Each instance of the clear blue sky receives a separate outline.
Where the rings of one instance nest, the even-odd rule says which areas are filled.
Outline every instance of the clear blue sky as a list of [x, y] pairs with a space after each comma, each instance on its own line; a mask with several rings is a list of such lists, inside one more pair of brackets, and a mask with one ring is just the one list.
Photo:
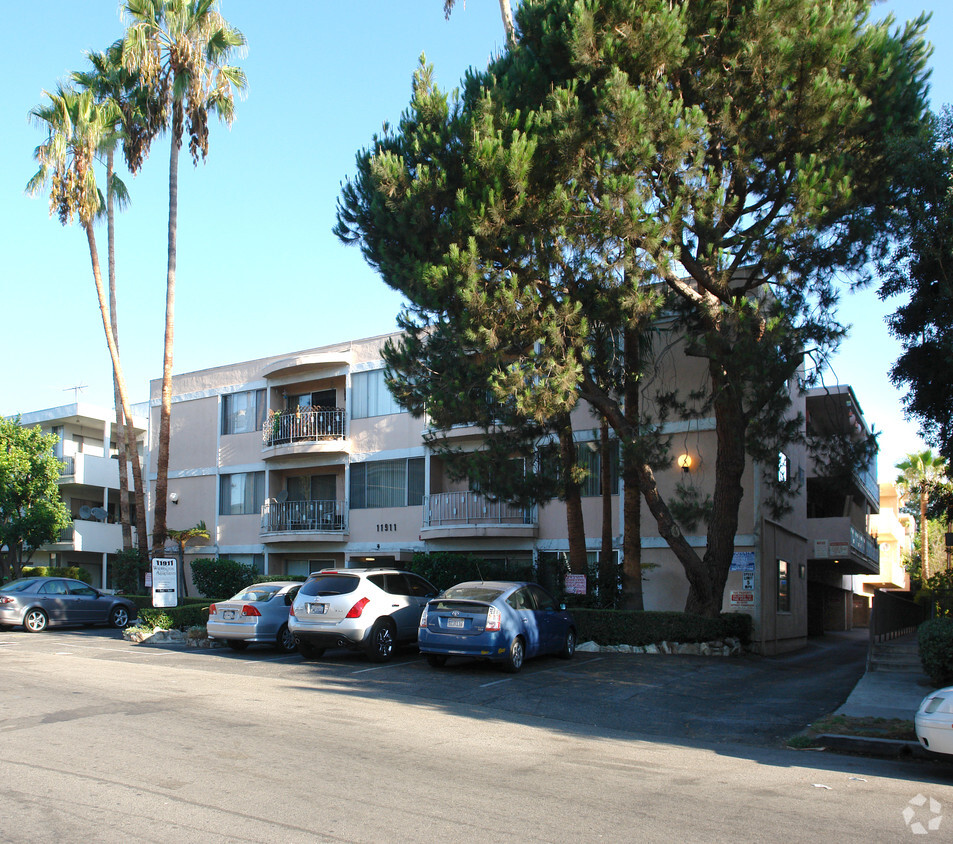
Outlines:
[[[444, 21], [441, 0], [362, 0], [307, 2], [278, 7], [255, 0], [222, 0], [222, 12], [246, 35], [250, 49], [242, 61], [250, 85], [231, 130], [213, 123], [208, 161], [194, 169], [186, 152], [180, 159], [175, 367], [178, 373], [392, 331], [400, 301], [363, 262], [357, 249], [344, 247], [331, 233], [341, 181], [353, 172], [354, 155], [386, 121], [395, 122], [409, 101], [411, 76], [421, 52], [434, 64], [439, 85], [453, 89], [468, 66], [482, 67], [504, 42], [497, 0], [459, 0], [451, 21]], [[81, 400], [111, 406], [111, 373], [92, 280], [85, 238], [78, 226], [64, 228], [48, 215], [46, 197], [29, 199], [22, 190], [35, 169], [31, 153], [43, 136], [27, 122], [27, 111], [72, 70], [85, 67], [84, 51], [104, 49], [122, 34], [117, 0], [50, 0], [38, 5], [8, 4], [0, 37], [0, 119], [4, 167], [0, 173], [0, 223], [6, 255], [0, 328], [0, 416], [71, 403], [79, 384]], [[118, 221], [117, 250], [121, 345], [132, 401], [146, 400], [149, 380], [161, 374], [166, 240], [168, 141], [162, 138], [139, 176], [127, 180], [133, 203]], [[882, 320], [889, 310], [871, 292], [845, 297], [841, 316], [854, 327], [828, 381], [853, 384], [868, 422], [881, 432], [881, 478], [893, 478], [892, 464], [919, 445], [914, 427], [902, 419], [898, 395], [885, 376], [898, 351]], [[933, 55], [933, 107], [953, 101], [953, 59], [948, 46]], [[932, 42], [946, 46], [953, 40], [953, 4], [933, 2]], [[902, 21], [930, 8], [921, 1], [893, 0], [875, 7], [877, 17], [891, 11]], [[105, 231], [99, 234], [105, 263]]]

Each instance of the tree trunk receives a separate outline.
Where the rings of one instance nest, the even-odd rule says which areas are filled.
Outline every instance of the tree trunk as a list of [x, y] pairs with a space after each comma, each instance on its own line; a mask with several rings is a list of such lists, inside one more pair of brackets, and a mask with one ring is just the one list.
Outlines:
[[924, 581], [929, 580], [930, 574], [928, 556], [929, 556], [928, 547], [929, 547], [927, 514], [928, 504], [928, 494], [926, 488], [926, 481], [921, 481], [920, 502], [920, 531], [921, 553], [922, 572]]
[[516, 45], [515, 26], [510, 0], [499, 0], [501, 12], [501, 16], [503, 21], [506, 36], [507, 46], [512, 48]]
[[[623, 447], [621, 455], [622, 465], [623, 500], [623, 573], [622, 577], [623, 609], [644, 611], [643, 577], [641, 555], [641, 497], [637, 470], [632, 449]], [[626, 421], [632, 430], [638, 431], [640, 408], [639, 379], [641, 371], [640, 336], [635, 328], [626, 328], [624, 335], [625, 367], [623, 389], [623, 410]]]
[[[153, 552], [162, 555], [167, 536], [167, 498], [171, 424], [171, 412], [174, 324], [177, 212], [177, 186], [178, 156], [181, 140], [174, 129], [172, 133], [169, 172], [168, 266], [167, 276], [163, 369], [158, 442], [157, 473], [154, 507], [153, 538]], [[181, 115], [173, 115], [173, 126], [181, 126]], [[178, 104], [173, 108], [180, 113], [182, 105]]]
[[[119, 508], [123, 550], [130, 550], [132, 546], [132, 537], [130, 511], [128, 492], [128, 471], [129, 459], [118, 380], [113, 370], [114, 403], [118, 457], [120, 501]], [[116, 297], [115, 228], [114, 199], [112, 190], [114, 159], [114, 148], [109, 148], [106, 161], [107, 240], [108, 281], [110, 320], [117, 351], [119, 351], [118, 315]]]
[[570, 571], [575, 574], [585, 574], [587, 570], [586, 540], [581, 500], [581, 489], [576, 474], [578, 463], [572, 427], [567, 414], [559, 423], [559, 438], [561, 465], [564, 481]]
[[601, 606], [615, 606], [618, 580], [613, 550], [612, 517], [613, 513], [612, 500], [612, 486], [611, 453], [608, 422], [603, 418], [600, 427], [600, 490], [602, 502], [602, 532], [599, 571], [599, 594]]

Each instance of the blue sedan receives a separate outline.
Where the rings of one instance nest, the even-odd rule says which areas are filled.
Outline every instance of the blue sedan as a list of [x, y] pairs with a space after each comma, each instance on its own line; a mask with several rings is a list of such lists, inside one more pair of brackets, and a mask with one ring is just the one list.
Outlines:
[[524, 582], [481, 581], [461, 583], [446, 590], [442, 595], [428, 603], [421, 616], [418, 639], [419, 648], [432, 666], [443, 666], [450, 656], [464, 656], [501, 662], [505, 670], [514, 673], [520, 670], [526, 658], [544, 654], [556, 654], [565, 659], [573, 657], [576, 645], [576, 628], [571, 614], [556, 603], [552, 596], [537, 584]]

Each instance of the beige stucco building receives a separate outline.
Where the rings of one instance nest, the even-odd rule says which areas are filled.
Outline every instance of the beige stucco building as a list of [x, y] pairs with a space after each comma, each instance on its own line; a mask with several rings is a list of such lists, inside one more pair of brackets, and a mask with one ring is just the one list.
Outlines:
[[[274, 575], [302, 575], [324, 566], [407, 564], [417, 551], [462, 551], [521, 564], [568, 552], [565, 506], [557, 501], [526, 509], [488, 500], [464, 482], [451, 480], [440, 457], [424, 443], [428, 422], [401, 411], [385, 387], [381, 347], [390, 335], [346, 342], [179, 375], [174, 378], [169, 484], [168, 527], [183, 530], [204, 520], [211, 537], [207, 544], [188, 547], [187, 560], [216, 555], [242, 561]], [[724, 595], [724, 609], [753, 615], [758, 647], [769, 653], [799, 647], [806, 641], [811, 603], [823, 599], [809, 584], [840, 590], [842, 583], [826, 574], [833, 564], [838, 574], [876, 572], [867, 544], [859, 554], [850, 540], [854, 515], [825, 518], [823, 526], [813, 525], [808, 510], [811, 471], [804, 450], [797, 447], [767, 468], [748, 461], [733, 564]], [[715, 438], [713, 418], [669, 422], [665, 430], [672, 439], [673, 466], [657, 474], [662, 495], [670, 495], [678, 482], [710, 494], [714, 482]], [[683, 610], [689, 588], [681, 566], [661, 537], [643, 504], [642, 535], [646, 609]], [[591, 473], [582, 497], [588, 548], [594, 563], [601, 543], [602, 511], [599, 487], [598, 421], [582, 406], [572, 417], [580, 454]], [[770, 518], [764, 499], [764, 478], [775, 472], [804, 481], [790, 513], [779, 519]], [[695, 384], [704, 374], [699, 361], [669, 352], [658, 359], [653, 377], [669, 383]], [[622, 544], [620, 484], [613, 469], [612, 530], [616, 555]], [[460, 426], [442, 433], [462, 448], [478, 448], [482, 433], [473, 427]], [[158, 430], [160, 381], [151, 382], [150, 441], [155, 444]], [[703, 522], [686, 539], [702, 555], [707, 544]], [[827, 556], [844, 538], [849, 552], [834, 562]], [[795, 412], [805, 413], [807, 400], [792, 386]], [[154, 494], [156, 453], [150, 449], [149, 494]], [[827, 550], [819, 554], [821, 538], [828, 540]], [[858, 522], [866, 542], [866, 521]]]

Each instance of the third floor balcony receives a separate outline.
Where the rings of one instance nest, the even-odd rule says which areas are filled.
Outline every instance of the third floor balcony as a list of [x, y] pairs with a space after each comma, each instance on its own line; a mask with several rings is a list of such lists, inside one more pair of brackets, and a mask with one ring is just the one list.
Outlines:
[[287, 411], [270, 411], [263, 428], [263, 447], [266, 458], [315, 453], [347, 454], [347, 427], [345, 410], [340, 408], [308, 407]]

